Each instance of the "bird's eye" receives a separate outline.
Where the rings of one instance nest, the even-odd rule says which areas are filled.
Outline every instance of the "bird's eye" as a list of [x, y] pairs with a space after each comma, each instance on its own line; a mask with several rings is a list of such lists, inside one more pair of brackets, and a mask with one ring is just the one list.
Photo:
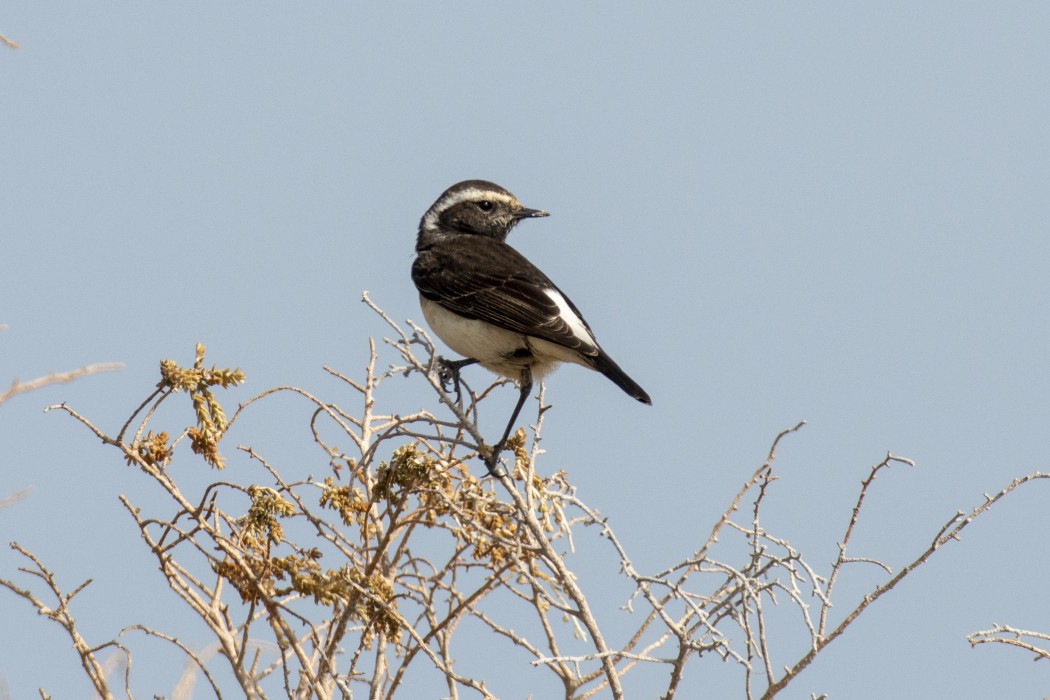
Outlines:
[[484, 200], [477, 202], [477, 207], [482, 211], [487, 213], [492, 211], [495, 205], [490, 201]]

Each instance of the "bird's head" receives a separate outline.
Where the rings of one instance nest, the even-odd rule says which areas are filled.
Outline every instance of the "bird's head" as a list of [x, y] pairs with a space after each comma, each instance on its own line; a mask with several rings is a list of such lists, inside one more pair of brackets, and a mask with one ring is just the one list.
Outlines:
[[419, 232], [419, 244], [454, 235], [480, 235], [504, 241], [517, 223], [523, 219], [549, 216], [548, 212], [525, 207], [507, 190], [491, 182], [480, 180], [469, 180], [458, 183], [447, 189], [426, 212], [420, 221]]

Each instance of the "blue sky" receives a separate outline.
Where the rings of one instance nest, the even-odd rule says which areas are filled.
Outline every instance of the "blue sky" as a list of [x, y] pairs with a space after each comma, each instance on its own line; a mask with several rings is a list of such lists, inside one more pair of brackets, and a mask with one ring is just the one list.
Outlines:
[[[921, 550], [946, 519], [1022, 474], [1047, 468], [1045, 437], [1050, 414], [1047, 322], [1050, 197], [1050, 8], [1043, 3], [703, 3], [359, 4], [57, 2], [10, 5], [0, 15], [0, 31], [22, 47], [0, 50], [0, 259], [0, 382], [109, 360], [127, 368], [17, 398], [0, 407], [0, 497], [32, 485], [31, 496], [0, 513], [0, 541], [16, 540], [37, 552], [71, 584], [95, 576], [77, 617], [97, 641], [138, 620], [178, 626], [179, 604], [166, 592], [115, 498], [121, 492], [148, 504], [157, 494], [72, 421], [40, 408], [64, 400], [113, 430], [152, 389], [161, 357], [191, 363], [195, 341], [208, 345], [208, 362], [244, 368], [249, 385], [231, 394], [231, 404], [275, 384], [334, 391], [320, 365], [358, 372], [367, 359], [367, 338], [387, 331], [358, 300], [364, 289], [394, 318], [422, 320], [409, 272], [418, 218], [444, 188], [464, 178], [490, 178], [553, 216], [519, 226], [510, 241], [548, 273], [582, 310], [608, 352], [653, 396], [653, 408], [641, 406], [599, 375], [566, 366], [547, 381], [546, 466], [567, 469], [582, 498], [608, 515], [641, 567], [655, 571], [688, 555], [782, 430], [805, 418], [810, 423], [779, 448], [780, 475], [767, 523], [819, 562], [830, 562], [860, 480], [889, 450], [918, 462], [880, 479], [860, 536], [868, 554], [899, 565]], [[1019, 651], [967, 645], [964, 634], [1000, 623], [1048, 631], [1045, 485], [1036, 483], [1009, 499], [884, 601], [799, 679], [789, 698], [825, 692], [834, 698], [1035, 696], [1048, 686], [1047, 671]], [[0, 670], [15, 699], [42, 685], [58, 698], [87, 693], [65, 639], [12, 595], [0, 595]], [[509, 388], [483, 426], [495, 433], [516, 397]], [[390, 410], [417, 410], [420, 394], [393, 389]], [[140, 666], [149, 692], [169, 693], [171, 679]], [[720, 688], [700, 665], [689, 677], [695, 688]], [[10, 578], [19, 561], [0, 550], [0, 576]], [[278, 415], [258, 419], [260, 431], [280, 424]]]

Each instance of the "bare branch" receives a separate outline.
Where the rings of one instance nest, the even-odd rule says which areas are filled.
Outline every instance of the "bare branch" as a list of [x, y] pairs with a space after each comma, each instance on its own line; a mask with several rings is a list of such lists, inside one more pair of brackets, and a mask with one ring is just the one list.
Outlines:
[[32, 489], [30, 488], [26, 488], [15, 492], [1, 499], [0, 500], [0, 510], [3, 510], [9, 507], [15, 503], [27, 497]]
[[[985, 643], [998, 643], [1017, 647], [1026, 650], [1034, 655], [1034, 660], [1050, 660], [1050, 634], [1018, 629], [1005, 625], [996, 625], [990, 630], [974, 632], [967, 636], [972, 648]], [[1038, 640], [1038, 646], [1036, 642], [1030, 640]]]
[[13, 381], [9, 389], [0, 394], [0, 405], [16, 395], [31, 392], [53, 384], [70, 382], [81, 377], [103, 372], [117, 371], [125, 366], [121, 363], [100, 363], [85, 366], [71, 371], [59, 373], [53, 373], [27, 382]]
[[[612, 523], [577, 494], [566, 472], [544, 474], [541, 432], [547, 408], [542, 384], [535, 403], [535, 421], [512, 434], [499, 477], [477, 477], [488, 447], [477, 424], [480, 413], [505, 382], [501, 379], [476, 392], [464, 381], [462, 396], [446, 393], [438, 375], [435, 344], [416, 323], [395, 323], [364, 293], [363, 300], [390, 331], [381, 344], [369, 338], [367, 363], [355, 378], [326, 366], [326, 378], [353, 407], [339, 406], [318, 391], [276, 386], [241, 402], [228, 420], [220, 404], [221, 390], [244, 380], [240, 370], [206, 368], [201, 344], [192, 368], [162, 361], [160, 382], [113, 435], [65, 404], [54, 406], [82, 424], [167, 497], [167, 507], [146, 512], [124, 496], [120, 500], [171, 590], [211, 633], [212, 644], [197, 652], [170, 634], [137, 625], [128, 628], [168, 642], [186, 659], [186, 669], [171, 697], [188, 697], [199, 670], [215, 694], [330, 699], [358, 694], [379, 700], [411, 692], [405, 681], [431, 675], [449, 697], [506, 695], [488, 686], [504, 680], [467, 676], [457, 662], [456, 645], [464, 620], [526, 656], [536, 674], [549, 674], [573, 700], [624, 696], [623, 678], [637, 668], [665, 676], [653, 693], [669, 700], [682, 692], [687, 663], [711, 659], [739, 670], [744, 698], [772, 698], [783, 690], [867, 609], [1007, 493], [1046, 474], [1025, 476], [974, 508], [950, 517], [920, 554], [901, 568], [849, 550], [876, 477], [909, 460], [889, 454], [866, 475], [856, 499], [844, 509], [845, 529], [831, 567], [816, 566], [786, 538], [770, 530], [763, 513], [783, 476], [773, 469], [778, 448], [804, 421], [780, 433], [724, 511], [697, 524], [693, 554], [654, 573], [639, 571]], [[623, 609], [643, 608], [625, 640], [611, 634], [588, 591], [606, 582], [583, 579], [573, 565], [577, 550], [601, 558], [634, 588]], [[238, 445], [229, 458], [256, 483], [188, 478], [187, 473], [221, 468], [220, 441], [235, 425], [244, 432], [252, 414], [282, 397], [299, 418]], [[407, 377], [430, 389], [430, 401], [407, 413], [385, 412], [377, 394], [385, 382]], [[843, 600], [837, 586], [850, 564], [875, 565], [889, 578], [855, 600]], [[1000, 627], [970, 636], [971, 643], [1004, 642], [1040, 655], [1046, 644], [1038, 634]], [[111, 645], [126, 653], [125, 686], [130, 672], [130, 653], [112, 641], [96, 647], [77, 647], [86, 670], [97, 675], [96, 653]], [[38, 565], [27, 571], [62, 601], [59, 612], [84, 586], [62, 597], [50, 572]], [[287, 435], [310, 441], [312, 453], [282, 465]], [[35, 593], [0, 582], [45, 612]], [[593, 452], [595, 460], [618, 460], [615, 448], [601, 447]], [[806, 641], [798, 649], [785, 644], [800, 633]], [[237, 691], [224, 689], [219, 679], [232, 677]]]
[[92, 581], [89, 579], [80, 584], [72, 593], [64, 594], [55, 579], [54, 574], [33, 554], [13, 541], [10, 546], [33, 564], [33, 568], [24, 568], [20, 570], [43, 581], [56, 602], [56, 606], [49, 606], [28, 589], [24, 589], [5, 579], [0, 579], [0, 585], [26, 600], [37, 609], [38, 614], [47, 617], [61, 626], [70, 638], [84, 670], [98, 695], [105, 700], [111, 700], [113, 696], [108, 687], [105, 670], [95, 657], [95, 651], [111, 644], [121, 646], [112, 641], [97, 647], [91, 647], [76, 629], [75, 620], [68, 607], [71, 600]]

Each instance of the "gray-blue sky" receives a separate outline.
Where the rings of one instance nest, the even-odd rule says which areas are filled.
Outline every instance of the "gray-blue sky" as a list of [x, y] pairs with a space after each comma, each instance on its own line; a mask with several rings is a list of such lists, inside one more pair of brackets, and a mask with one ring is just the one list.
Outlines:
[[[561, 4], [172, 4], [59, 2], [10, 5], [0, 16], [0, 31], [23, 44], [19, 51], [0, 50], [0, 258], [1, 379], [38, 375], [95, 361], [123, 361], [127, 369], [18, 398], [0, 408], [0, 496], [32, 484], [33, 496], [0, 514], [2, 535], [39, 551], [70, 582], [97, 577], [77, 616], [98, 641], [132, 621], [164, 624], [179, 613], [173, 597], [129, 601], [126, 590], [162, 585], [116, 501], [116, 493], [152, 498], [135, 474], [68, 420], [38, 409], [64, 399], [112, 429], [149, 392], [160, 357], [191, 361], [195, 341], [207, 343], [210, 362], [243, 366], [250, 381], [240, 398], [277, 383], [329, 388], [322, 363], [351, 372], [365, 363], [368, 336], [386, 332], [357, 300], [365, 288], [393, 318], [422, 318], [408, 273], [418, 216], [445, 187], [466, 177], [492, 179], [553, 217], [519, 226], [510, 241], [544, 269], [582, 309], [609, 353], [653, 395], [654, 408], [641, 407], [597, 374], [565, 367], [548, 380], [547, 465], [568, 469], [583, 498], [609, 515], [642, 565], [653, 571], [686, 555], [763, 456], [775, 434], [805, 417], [811, 424], [781, 446], [776, 504], [766, 524], [828, 562], [859, 480], [889, 450], [919, 462], [881, 481], [862, 534], [871, 554], [899, 563], [921, 548], [948, 516], [1024, 472], [1047, 468], [1044, 441], [1050, 410], [1046, 313], [1050, 168], [1050, 10], [1042, 3]], [[1018, 651], [968, 647], [962, 635], [998, 622], [1046, 629], [1047, 527], [1044, 486], [1013, 498], [885, 602], [799, 680], [797, 698], [811, 691], [852, 698], [1033, 696], [1048, 684], [1046, 671]], [[42, 685], [58, 697], [85, 693], [66, 641], [13, 596], [1, 597], [0, 669], [17, 698]], [[8, 578], [17, 560], [0, 552], [0, 574]], [[596, 459], [594, 446], [612, 443], [612, 458]]]

